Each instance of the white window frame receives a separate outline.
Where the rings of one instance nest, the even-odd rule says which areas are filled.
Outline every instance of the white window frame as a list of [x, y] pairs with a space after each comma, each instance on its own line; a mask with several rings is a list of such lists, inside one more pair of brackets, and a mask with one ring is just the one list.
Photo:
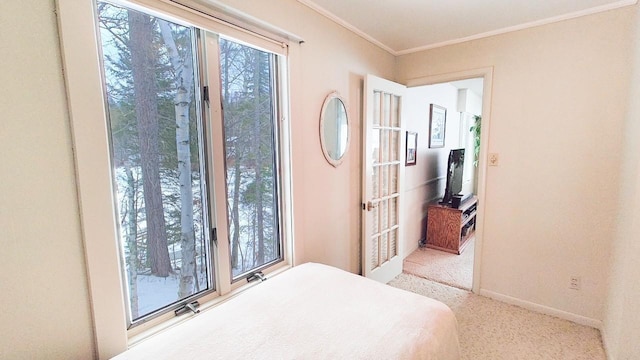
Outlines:
[[[79, 204], [94, 325], [96, 352], [99, 358], [110, 358], [125, 350], [131, 345], [164, 328], [185, 320], [194, 314], [175, 317], [171, 312], [128, 331], [118, 236], [115, 201], [104, 93], [101, 75], [102, 69], [93, 1], [79, 0], [57, 0], [57, 6], [67, 99], [73, 139]], [[160, 14], [164, 17], [174, 18], [211, 32], [224, 34], [240, 41], [282, 55], [278, 70], [279, 76], [279, 135], [281, 200], [283, 252], [284, 260], [271, 269], [272, 275], [293, 265], [293, 226], [291, 150], [287, 44], [256, 34], [180, 5], [165, 1], [135, 0], [124, 4], [128, 6], [142, 6], [146, 12]], [[242, 281], [232, 285], [220, 280], [220, 271], [216, 271], [216, 292], [200, 300], [203, 310], [253, 285]], [[218, 254], [225, 254], [228, 263], [228, 251], [224, 250], [225, 237], [220, 234]], [[220, 162], [220, 154], [216, 154], [214, 173], [224, 170], [224, 161]], [[226, 226], [226, 205], [215, 215], [217, 219], [225, 218], [220, 227]], [[224, 184], [220, 183], [221, 176], [216, 176], [215, 183], [209, 186], [224, 189]], [[220, 256], [216, 255], [216, 269], [225, 265], [220, 262]], [[211, 118], [217, 117], [214, 110]]]

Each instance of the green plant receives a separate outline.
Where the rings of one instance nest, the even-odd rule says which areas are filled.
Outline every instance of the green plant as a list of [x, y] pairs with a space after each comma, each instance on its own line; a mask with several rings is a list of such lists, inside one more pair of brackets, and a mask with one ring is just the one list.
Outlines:
[[474, 138], [474, 166], [478, 166], [479, 153], [480, 149], [481, 127], [481, 120], [482, 120], [481, 116], [474, 116], [475, 120], [475, 124], [474, 125], [470, 127], [470, 132], [473, 134]]

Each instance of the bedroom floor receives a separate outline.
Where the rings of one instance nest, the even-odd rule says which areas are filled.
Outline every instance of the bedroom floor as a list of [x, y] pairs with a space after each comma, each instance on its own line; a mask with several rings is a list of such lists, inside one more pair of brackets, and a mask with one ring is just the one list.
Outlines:
[[474, 251], [475, 239], [471, 239], [469, 243], [460, 255], [450, 253], [438, 250], [427, 248], [419, 248], [406, 257], [403, 264], [403, 271], [413, 275], [462, 289], [470, 290], [472, 288], [473, 268]]
[[406, 273], [403, 273], [390, 282], [389, 285], [439, 300], [449, 306], [455, 314], [458, 322], [462, 359], [478, 360], [545, 359], [553, 360], [566, 359], [605, 360], [606, 358], [601, 339], [600, 332], [596, 329], [576, 324], [569, 321], [531, 311], [471, 293], [467, 291], [438, 283]]

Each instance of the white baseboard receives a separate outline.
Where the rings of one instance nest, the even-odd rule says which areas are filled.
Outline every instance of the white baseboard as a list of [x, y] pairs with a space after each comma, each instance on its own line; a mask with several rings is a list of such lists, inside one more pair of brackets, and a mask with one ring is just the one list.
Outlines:
[[571, 321], [581, 325], [592, 327], [601, 330], [602, 328], [602, 321], [553, 308], [538, 304], [512, 297], [487, 290], [481, 288], [479, 294], [502, 302], [514, 305], [536, 312], [557, 317], [563, 319]]

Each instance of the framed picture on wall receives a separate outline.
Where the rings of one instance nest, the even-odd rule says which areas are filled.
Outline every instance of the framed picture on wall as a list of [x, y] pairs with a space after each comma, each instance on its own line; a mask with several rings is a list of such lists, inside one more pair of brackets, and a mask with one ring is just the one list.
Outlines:
[[440, 148], [444, 147], [445, 143], [446, 117], [446, 113], [447, 109], [441, 106], [431, 104], [429, 114], [429, 148]]
[[417, 133], [408, 131], [406, 133], [406, 151], [405, 166], [416, 165], [417, 155]]

